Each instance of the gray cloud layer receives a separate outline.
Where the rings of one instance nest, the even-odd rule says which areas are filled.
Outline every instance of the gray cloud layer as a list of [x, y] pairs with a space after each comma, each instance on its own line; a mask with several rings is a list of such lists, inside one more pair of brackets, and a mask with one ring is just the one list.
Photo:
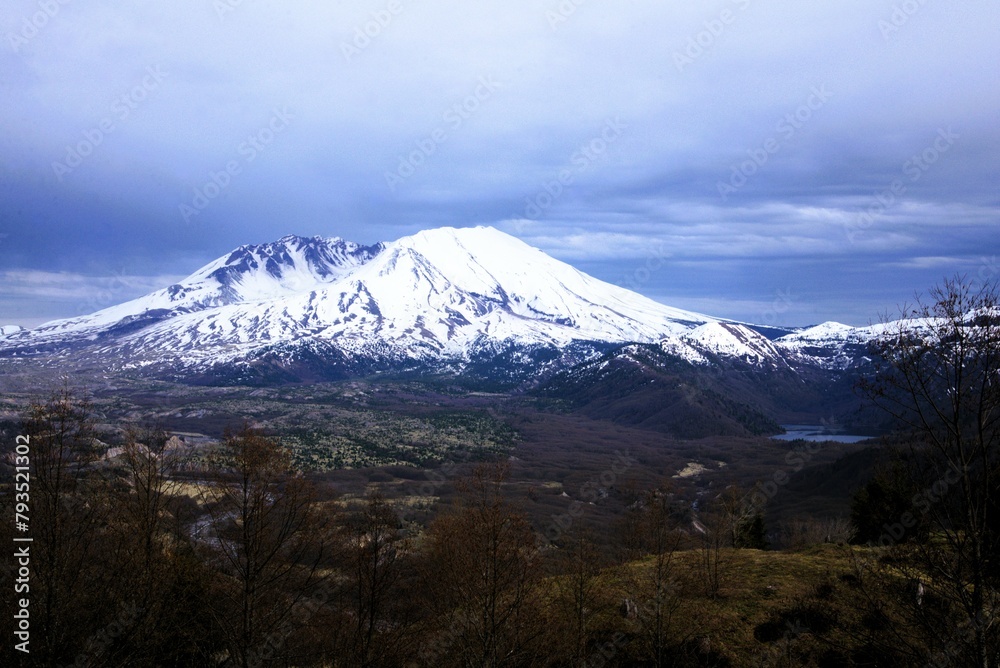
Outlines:
[[815, 2], [724, 0], [702, 3], [492, 0], [474, 3], [383, 0], [348, 2], [189, 0], [169, 3], [8, 1], [0, 20], [3, 141], [0, 167], [0, 321], [33, 323], [54, 315], [74, 315], [80, 304], [60, 298], [17, 301], [30, 277], [86, 274], [97, 286], [127, 265], [135, 276], [180, 275], [239, 244], [271, 240], [288, 233], [337, 235], [369, 243], [440, 225], [493, 224], [584, 269], [677, 306], [748, 320], [805, 324], [826, 319], [862, 323], [956, 270], [985, 278], [996, 274], [1000, 137], [998, 80], [1000, 6], [984, 0], [947, 4], [932, 0]]

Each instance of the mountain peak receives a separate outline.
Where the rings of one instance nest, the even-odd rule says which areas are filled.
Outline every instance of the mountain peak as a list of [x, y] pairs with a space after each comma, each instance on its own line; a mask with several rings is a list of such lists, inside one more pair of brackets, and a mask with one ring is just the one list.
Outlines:
[[783, 340], [794, 341], [819, 340], [846, 336], [856, 329], [854, 327], [833, 321], [828, 321], [820, 324], [804, 328], [782, 337]]
[[491, 226], [430, 228], [392, 242], [365, 246], [336, 237], [286, 235], [271, 243], [242, 246], [206, 265], [181, 282], [141, 298], [82, 317], [50, 323], [31, 332], [3, 337], [0, 351], [51, 351], [69, 348], [92, 348], [121, 360], [138, 358], [202, 370], [218, 363], [242, 363], [266, 354], [295, 357], [298, 351], [322, 351], [341, 360], [370, 360], [379, 364], [433, 361], [460, 366], [502, 351], [596, 350], [629, 343], [656, 344], [694, 363], [707, 362], [706, 352], [763, 364], [782, 355], [766, 338], [744, 325], [667, 306], [629, 290], [594, 278]]
[[470, 227], [452, 227], [448, 226], [423, 230], [411, 235], [399, 239], [394, 243], [401, 246], [418, 247], [430, 244], [454, 244], [472, 251], [485, 252], [516, 249], [522, 252], [534, 252], [541, 253], [541, 251], [515, 237], [490, 226], [480, 226]]

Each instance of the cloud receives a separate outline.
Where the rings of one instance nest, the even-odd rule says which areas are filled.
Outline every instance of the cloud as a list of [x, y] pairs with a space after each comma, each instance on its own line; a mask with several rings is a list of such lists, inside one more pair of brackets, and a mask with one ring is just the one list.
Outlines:
[[[26, 39], [36, 4], [0, 16], [5, 138], [0, 180], [0, 264], [3, 268], [98, 275], [108, 266], [130, 265], [151, 276], [191, 270], [239, 245], [273, 240], [287, 233], [337, 235], [369, 243], [441, 225], [497, 224], [563, 259], [620, 275], [644, 264], [652, 247], [739, 309], [780, 289], [779, 271], [821, 284], [836, 267], [840, 294], [818, 290], [808, 295], [833, 309], [854, 303], [842, 293], [878, 284], [883, 301], [918, 288], [947, 266], [917, 266], [915, 257], [950, 257], [960, 266], [998, 252], [996, 175], [1000, 169], [1000, 129], [994, 121], [1000, 98], [992, 68], [1000, 53], [992, 28], [1000, 22], [1000, 5], [974, 0], [955, 6], [927, 2], [898, 26], [892, 20], [894, 2], [849, 0], [835, 4], [725, 0], [715, 3], [574, 3], [486, 0], [473, 5], [400, 0], [392, 12], [384, 0], [337, 3], [291, 0], [281, 3], [194, 3], [67, 3]], [[926, 161], [942, 129], [958, 135], [949, 149]], [[287, 110], [291, 120], [280, 133], [268, 132], [275, 110]], [[881, 202], [897, 179], [907, 187], [887, 206]], [[876, 278], [891, 263], [899, 263], [891, 281]], [[614, 138], [605, 135], [609, 121], [623, 126]], [[182, 205], [205, 204], [185, 219]], [[640, 289], [668, 295], [651, 280]], [[65, 173], [52, 166], [79, 162]], [[407, 171], [399, 184], [386, 178]]]
[[52, 272], [37, 270], [0, 271], [0, 320], [5, 324], [19, 324], [26, 327], [34, 327], [52, 319], [87, 314], [149, 293], [177, 282], [183, 276], [135, 276], [124, 273], [102, 276], [91, 276], [68, 272]]

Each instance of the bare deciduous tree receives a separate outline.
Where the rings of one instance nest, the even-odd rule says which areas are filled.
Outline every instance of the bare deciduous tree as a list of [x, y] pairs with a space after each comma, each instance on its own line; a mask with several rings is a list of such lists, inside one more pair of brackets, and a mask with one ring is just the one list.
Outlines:
[[87, 617], [97, 618], [104, 601], [98, 594], [99, 583], [92, 577], [98, 558], [100, 535], [107, 521], [108, 505], [102, 501], [106, 496], [107, 481], [95, 466], [99, 453], [88, 402], [75, 396], [67, 387], [45, 402], [31, 406], [23, 429], [30, 438], [32, 458], [32, 505], [31, 526], [33, 538], [32, 589], [39, 594], [33, 598], [37, 606], [31, 611], [36, 622], [35, 648], [45, 665], [54, 665], [58, 661], [70, 661], [86, 640], [86, 630], [94, 625]]
[[699, 571], [706, 596], [713, 599], [719, 596], [730, 558], [726, 550], [729, 545], [731, 530], [731, 520], [721, 508], [709, 506], [708, 502], [704, 502], [695, 521], [694, 528], [700, 544], [699, 553], [700, 558]]
[[597, 579], [604, 561], [600, 552], [587, 531], [576, 527], [570, 534], [554, 560], [557, 577], [554, 583], [556, 594], [552, 611], [554, 617], [551, 628], [554, 632], [553, 645], [556, 652], [582, 666], [589, 655], [595, 617], [601, 611], [600, 590]]
[[[890, 414], [912, 437], [914, 462], [923, 462], [924, 470], [914, 472], [925, 487], [912, 501], [912, 508], [897, 520], [904, 527], [922, 519], [929, 520], [931, 537], [905, 550], [925, 577], [929, 597], [948, 602], [959, 614], [968, 632], [970, 664], [985, 668], [997, 665], [1000, 658], [998, 575], [1000, 558], [1000, 485], [1000, 306], [995, 285], [973, 283], [956, 277], [931, 290], [929, 304], [918, 299], [915, 306], [902, 309], [898, 320], [884, 323], [882, 335], [872, 345], [876, 366], [874, 374], [860, 386], [874, 404]], [[928, 632], [948, 637], [954, 630], [936, 623]]]
[[354, 664], [366, 668], [391, 664], [400, 647], [401, 629], [390, 617], [390, 609], [393, 605], [393, 594], [401, 576], [400, 552], [403, 548], [398, 516], [381, 493], [373, 492], [368, 496], [363, 510], [355, 517], [349, 532], [349, 556], [353, 605], [352, 613], [355, 620], [351, 648]]
[[673, 561], [684, 535], [679, 524], [681, 516], [668, 484], [648, 492], [631, 512], [631, 519], [627, 518], [624, 526], [631, 536], [626, 536], [626, 543], [631, 546], [631, 560], [648, 555], [652, 557], [650, 562], [627, 567], [623, 572], [626, 578], [625, 588], [636, 607], [636, 622], [641, 640], [639, 650], [658, 668], [669, 664], [672, 647], [680, 642], [683, 636], [677, 634], [675, 618], [680, 602], [679, 584]]
[[216, 567], [222, 576], [218, 581], [219, 606], [214, 614], [224, 635], [232, 663], [246, 668], [267, 664], [291, 653], [293, 648], [288, 647], [290, 632], [287, 623], [296, 607], [320, 583], [327, 538], [327, 526], [315, 509], [311, 488], [301, 477], [291, 474], [289, 453], [274, 440], [253, 428], [245, 427], [238, 432], [227, 434], [222, 449], [214, 463], [214, 476], [207, 494]]
[[493, 668], [531, 665], [533, 643], [543, 634], [534, 611], [536, 588], [541, 574], [539, 561], [534, 557], [535, 537], [524, 515], [503, 499], [502, 488], [507, 469], [502, 465], [479, 466], [464, 486], [462, 501], [457, 509], [436, 519], [429, 529], [427, 550], [428, 566], [427, 584], [432, 605], [441, 624], [438, 630], [441, 637], [424, 656], [433, 665], [454, 665]]

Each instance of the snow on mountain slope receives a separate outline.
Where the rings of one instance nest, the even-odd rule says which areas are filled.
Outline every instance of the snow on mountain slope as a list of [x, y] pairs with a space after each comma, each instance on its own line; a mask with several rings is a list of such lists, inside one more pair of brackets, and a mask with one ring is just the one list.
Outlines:
[[[833, 370], [845, 370], [866, 362], [869, 358], [869, 344], [882, 337], [893, 337], [903, 333], [907, 336], [915, 336], [929, 342], [937, 341], [939, 336], [950, 332], [950, 322], [935, 318], [908, 318], [860, 327], [854, 327], [834, 322], [828, 322], [783, 336], [774, 341], [775, 345], [789, 360]], [[983, 316], [996, 317], [995, 314], [985, 314], [981, 312], [970, 312], [963, 318], [971, 324]]]
[[715, 318], [666, 306], [628, 290], [596, 279], [511, 236], [489, 227], [460, 229], [448, 228], [424, 231], [396, 242], [396, 247], [409, 249], [426, 259], [464, 289], [503, 298], [505, 292], [517, 300], [509, 304], [514, 311], [529, 318], [555, 319], [577, 315], [588, 315], [595, 307], [617, 317], [671, 323], [673, 331], [680, 331], [693, 324], [718, 321]]
[[5, 326], [0, 326], [0, 338], [17, 333], [23, 331], [23, 327], [16, 325], [7, 325]]
[[199, 312], [222, 306], [278, 298], [293, 295], [321, 284], [336, 281], [371, 259], [382, 250], [381, 245], [367, 247], [338, 238], [305, 238], [289, 235], [275, 242], [261, 245], [245, 245], [207, 265], [179, 283], [134, 300], [110, 307], [89, 315], [46, 323], [30, 332], [31, 340], [38, 343], [63, 339], [93, 338], [100, 332], [114, 326], [155, 321], [186, 313]]
[[864, 345], [881, 330], [826, 323], [771, 340], [748, 325], [670, 307], [590, 276], [513, 237], [489, 227], [431, 229], [387, 243], [365, 246], [337, 238], [287, 236], [273, 243], [243, 246], [203, 267], [179, 283], [134, 300], [85, 316], [48, 323], [32, 331], [0, 330], [0, 356], [63, 356], [71, 351], [120, 366], [166, 365], [203, 369], [220, 362], [240, 362], [270, 352], [287, 357], [308, 349], [320, 356], [392, 362], [438, 362], [459, 365], [506, 350], [569, 349], [581, 343], [592, 353], [599, 347], [624, 343], [656, 343], [669, 354], [702, 366], [717, 356], [764, 368], [786, 367], [790, 361], [834, 370], [850, 368], [864, 353]]
[[790, 357], [800, 362], [829, 369], [843, 370], [852, 366], [864, 357], [868, 343], [884, 332], [887, 325], [873, 325], [866, 327], [854, 327], [834, 322], [827, 322], [778, 338], [775, 342], [776, 346]]
[[166, 319], [125, 337], [122, 343], [132, 351], [184, 351], [191, 362], [210, 353], [214, 359], [234, 359], [261, 345], [302, 340], [328, 341], [351, 355], [419, 359], [466, 359], [472, 353], [512, 343], [525, 346], [566, 346], [575, 341], [650, 342], [676, 337], [696, 325], [716, 319], [662, 305], [640, 295], [593, 278], [493, 228], [441, 229], [422, 232], [385, 245], [381, 252], [333, 282], [316, 284], [301, 292], [223, 306]]
[[366, 247], [339, 239], [287, 237], [270, 244], [242, 247], [209, 264], [181, 282], [138, 299], [82, 317], [48, 323], [37, 329], [3, 338], [0, 350], [21, 355], [48, 354], [72, 347], [134, 366], [167, 362], [199, 367], [244, 358], [258, 351], [315, 344], [350, 356], [394, 360], [468, 360], [472, 355], [495, 352], [509, 346], [564, 348], [578, 342], [610, 343], [657, 342], [687, 349], [680, 337], [696, 326], [722, 322], [715, 318], [666, 306], [623, 288], [597, 280], [508, 235], [488, 227], [428, 230], [390, 243]]
[[515, 238], [488, 227], [430, 229], [389, 243], [363, 246], [337, 238], [287, 236], [270, 244], [243, 246], [209, 264], [177, 284], [88, 316], [52, 322], [30, 331], [0, 330], [0, 356], [62, 355], [71, 349], [127, 367], [163, 364], [205, 368], [219, 362], [237, 362], [271, 350], [294, 356], [296, 349], [392, 362], [433, 361], [461, 365], [474, 357], [495, 354], [510, 348], [566, 350], [577, 344], [658, 343], [665, 352], [696, 364], [710, 364], [713, 355], [765, 368], [785, 367], [791, 362], [835, 370], [846, 369], [864, 358], [866, 343], [882, 331], [881, 326], [856, 328], [828, 322], [771, 340], [750, 326], [666, 306], [623, 288], [595, 279]]
[[770, 340], [744, 325], [732, 323], [714, 322], [697, 327], [683, 336], [683, 340], [697, 349], [710, 351], [723, 357], [736, 358], [755, 366], [767, 364], [785, 366], [782, 354]]
[[805, 341], [836, 340], [849, 336], [856, 328], [851, 326], [831, 321], [828, 321], [818, 325], [804, 329], [782, 337], [782, 340], [787, 342], [796, 341]]
[[[441, 341], [459, 337], [466, 321], [482, 323], [475, 330], [494, 339], [528, 336], [541, 342], [563, 344], [576, 339], [611, 341], [655, 341], [669, 334], [679, 334], [695, 325], [717, 319], [669, 307], [637, 294], [591, 277], [494, 228], [442, 229], [422, 232], [390, 245], [384, 254], [352, 276], [375, 298], [386, 317], [411, 319], [424, 314], [423, 326]], [[426, 317], [427, 313], [439, 315], [436, 320]]]

